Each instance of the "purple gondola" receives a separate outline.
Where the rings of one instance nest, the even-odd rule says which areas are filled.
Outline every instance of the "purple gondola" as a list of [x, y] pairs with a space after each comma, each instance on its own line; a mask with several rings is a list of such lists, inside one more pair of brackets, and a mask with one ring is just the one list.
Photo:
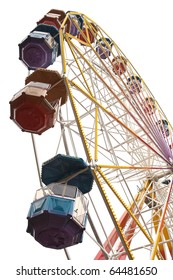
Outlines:
[[87, 220], [87, 215], [88, 201], [80, 191], [76, 187], [64, 184], [52, 183], [43, 189], [39, 189], [36, 193], [35, 199], [31, 204], [29, 212], [27, 217], [28, 223], [27, 232], [36, 239], [35, 240], [45, 247], [56, 249], [60, 249], [75, 245], [82, 242], [83, 238], [83, 232], [84, 232]]
[[57, 43], [51, 35], [50, 33], [41, 31], [32, 31], [28, 36], [28, 37], [23, 40], [19, 45], [19, 58], [26, 66], [29, 70], [34, 70], [38, 68], [46, 68], [50, 65], [51, 65], [55, 62], [58, 52], [58, 45]]

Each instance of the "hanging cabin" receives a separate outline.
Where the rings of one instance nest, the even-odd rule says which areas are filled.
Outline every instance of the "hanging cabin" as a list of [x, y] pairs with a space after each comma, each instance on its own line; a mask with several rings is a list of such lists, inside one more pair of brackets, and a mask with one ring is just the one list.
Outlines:
[[71, 185], [55, 183], [51, 183], [51, 184], [44, 188], [37, 190], [34, 200], [31, 204], [27, 218], [28, 221], [27, 232], [28, 233], [35, 238], [35, 240], [45, 247], [56, 249], [61, 249], [81, 243], [83, 239], [83, 233], [85, 229], [87, 218], [88, 201], [84, 195], [80, 191], [77, 187]]
[[10, 110], [11, 112], [10, 117], [22, 131], [38, 134], [42, 134], [42, 133], [55, 125], [57, 114], [58, 106], [61, 106], [66, 103], [67, 99], [67, 93], [64, 81], [59, 73], [56, 71], [44, 69], [38, 69], [27, 77], [25, 81], [26, 86], [16, 94], [15, 94], [10, 102]]

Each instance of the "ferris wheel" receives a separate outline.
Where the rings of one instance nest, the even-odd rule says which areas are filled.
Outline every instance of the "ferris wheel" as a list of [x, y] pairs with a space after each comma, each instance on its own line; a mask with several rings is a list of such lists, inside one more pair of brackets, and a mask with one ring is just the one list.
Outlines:
[[[72, 247], [83, 249], [87, 253], [86, 246], [90, 246], [95, 248], [94, 260], [107, 260], [144, 259], [157, 259], [161, 260], [173, 258], [173, 216], [172, 174], [173, 168], [172, 139], [173, 129], [162, 109], [140, 75], [135, 69], [129, 60], [112, 39], [98, 24], [84, 14], [70, 11], [66, 13], [60, 10], [53, 9], [37, 22], [36, 26], [30, 33], [19, 45], [19, 58], [30, 71], [25, 81], [25, 86], [10, 100], [11, 118], [21, 130], [32, 134], [31, 135], [40, 185], [31, 204], [27, 218], [28, 222], [27, 231], [37, 242], [46, 247], [65, 251], [66, 258], [70, 258], [70, 251]], [[39, 156], [37, 152], [35, 143], [38, 138], [41, 143], [43, 135], [48, 135], [51, 130], [56, 130], [56, 146], [53, 154], [39, 166]], [[89, 242], [85, 243], [86, 237]]]

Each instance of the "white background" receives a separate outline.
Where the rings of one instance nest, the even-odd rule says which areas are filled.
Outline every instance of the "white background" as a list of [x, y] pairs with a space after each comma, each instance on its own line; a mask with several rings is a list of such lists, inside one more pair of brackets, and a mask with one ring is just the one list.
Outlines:
[[[52, 8], [66, 11], [70, 10], [84, 13], [100, 25], [110, 36], [127, 56], [144, 80], [159, 103], [171, 124], [173, 121], [173, 91], [172, 84], [173, 80], [172, 76], [173, 54], [173, 9], [172, 0], [89, 0], [85, 1], [79, 0], [35, 0], [23, 1], [19, 0], [11, 1], [6, 0], [0, 3], [1, 44], [0, 48], [1, 52], [1, 85], [0, 89], [1, 99], [0, 121], [1, 135], [1, 201], [0, 205], [1, 215], [0, 240], [1, 244], [0, 252], [1, 258], [1, 274], [6, 280], [9, 276], [13, 279], [24, 278], [23, 276], [15, 276], [15, 270], [22, 265], [29, 267], [35, 266], [52, 267], [63, 263], [55, 250], [49, 250], [44, 248], [36, 242], [26, 233], [26, 216], [31, 202], [38, 184], [36, 180], [35, 165], [33, 153], [31, 147], [31, 142], [29, 134], [21, 132], [9, 118], [9, 102], [13, 95], [24, 86], [24, 80], [27, 75], [27, 69], [19, 60], [18, 45], [36, 25], [36, 22], [40, 19]], [[76, 265], [80, 265], [80, 260], [76, 255]], [[141, 260], [144, 266], [145, 262], [141, 255]], [[34, 275], [31, 279], [38, 279]], [[92, 261], [87, 263], [92, 265]], [[171, 272], [166, 269], [166, 273]], [[171, 275], [167, 274], [167, 279]], [[86, 248], [87, 251], [92, 248]]]

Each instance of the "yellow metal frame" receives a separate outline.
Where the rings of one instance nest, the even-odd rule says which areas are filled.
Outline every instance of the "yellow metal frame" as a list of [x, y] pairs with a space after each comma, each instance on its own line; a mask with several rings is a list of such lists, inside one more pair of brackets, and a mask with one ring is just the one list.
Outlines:
[[[155, 167], [143, 166], [119, 166], [99, 164], [93, 166], [92, 163], [98, 161], [98, 155], [99, 145], [98, 141], [99, 125], [99, 110], [103, 111], [126, 129], [135, 137], [145, 144], [167, 163], [164, 157], [146, 143], [142, 138], [126, 125], [95, 99], [91, 89], [83, 72], [76, 55], [76, 51], [80, 55], [97, 76], [109, 89], [111, 93], [115, 96], [115, 94], [111, 88], [106, 84], [104, 80], [94, 68], [90, 62], [86, 60], [85, 56], [81, 52], [69, 38], [73, 38], [79, 42], [87, 46], [90, 45], [87, 25], [90, 25], [90, 19], [85, 18], [86, 32], [86, 36], [83, 34], [86, 38], [86, 43], [68, 33], [64, 33], [65, 24], [68, 18], [68, 14], [76, 14], [73, 12], [69, 12], [64, 21], [59, 32], [61, 47], [61, 51], [64, 79], [69, 95], [70, 100], [83, 144], [87, 159], [91, 166], [94, 177], [100, 192], [106, 205], [125, 250], [126, 253], [130, 259], [135, 259], [129, 245], [130, 243], [120, 224], [102, 183], [100, 179], [101, 177], [120, 202], [135, 223], [153, 247], [151, 255], [152, 261], [157, 256], [158, 260], [165, 256], [163, 245], [161, 244], [163, 240], [162, 235], [163, 235], [165, 239], [169, 239], [169, 234], [167, 229], [164, 224], [164, 219], [172, 186], [170, 188], [167, 199], [165, 203], [164, 209], [153, 213], [152, 221], [155, 229], [156, 235], [155, 242], [143, 227], [133, 212], [134, 201], [129, 207], [124, 201], [101, 169], [102, 168], [129, 169], [160, 169], [160, 167], [154, 166]], [[82, 94], [95, 104], [95, 138], [94, 155], [92, 156], [82, 124], [77, 108], [74, 96], [73, 97], [72, 86], [79, 90]], [[85, 84], [87, 88], [88, 92], [73, 81], [68, 80], [66, 76], [66, 62], [64, 40], [65, 39], [68, 45]], [[151, 183], [148, 179], [145, 183], [143, 190], [144, 193]], [[170, 252], [172, 253], [173, 247], [170, 241], [167, 245]], [[140, 208], [144, 204], [144, 200], [141, 201]], [[164, 169], [173, 169], [173, 167], [165, 167]], [[139, 202], [139, 197], [138, 195], [135, 201]], [[160, 224], [156, 221], [160, 219]], [[152, 190], [152, 184], [149, 189]], [[106, 40], [104, 44], [107, 44]], [[98, 56], [94, 49], [93, 50]], [[110, 73], [111, 77], [112, 73]]]

